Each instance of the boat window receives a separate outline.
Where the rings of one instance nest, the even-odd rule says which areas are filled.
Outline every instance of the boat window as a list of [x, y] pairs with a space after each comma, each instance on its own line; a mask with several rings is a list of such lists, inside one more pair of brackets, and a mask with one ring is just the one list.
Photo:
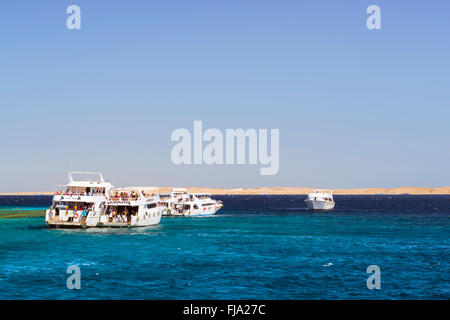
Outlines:
[[149, 209], [154, 208], [158, 205], [155, 203], [151, 203], [147, 205], [148, 210]]
[[74, 210], [78, 211], [83, 210], [91, 210], [94, 208], [94, 204], [93, 203], [75, 202], [68, 202], [62, 203], [60, 202], [55, 206], [59, 208], [57, 209], [61, 209], [65, 210], [66, 209], [71, 211]]
[[105, 188], [101, 187], [83, 187], [69, 186], [63, 191], [57, 192], [58, 195], [71, 195], [69, 196], [76, 195], [104, 195], [105, 193]]

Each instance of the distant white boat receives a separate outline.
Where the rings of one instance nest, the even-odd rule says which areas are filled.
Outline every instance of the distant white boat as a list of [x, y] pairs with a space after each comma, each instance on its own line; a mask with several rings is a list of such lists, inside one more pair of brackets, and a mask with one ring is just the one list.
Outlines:
[[309, 194], [305, 202], [309, 210], [330, 210], [334, 208], [335, 207], [335, 203], [333, 199], [332, 192], [331, 190], [313, 190], [313, 192]]
[[223, 207], [222, 201], [212, 199], [210, 194], [190, 194], [190, 200], [183, 203], [183, 210], [185, 216], [194, 216], [213, 215], [219, 210]]
[[185, 188], [174, 188], [168, 196], [160, 195], [163, 205], [166, 209], [163, 213], [163, 215], [174, 216], [187, 216], [210, 215], [214, 214], [223, 207], [223, 201], [213, 200], [209, 194], [189, 194]]

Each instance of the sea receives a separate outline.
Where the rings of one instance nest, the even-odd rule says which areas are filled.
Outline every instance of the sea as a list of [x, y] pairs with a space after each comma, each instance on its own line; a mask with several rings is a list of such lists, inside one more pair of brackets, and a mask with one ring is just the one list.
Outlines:
[[[226, 195], [214, 197], [223, 201], [225, 207], [214, 216], [200, 217], [163, 217], [159, 225], [145, 228], [112, 229], [60, 230], [49, 229], [44, 222], [44, 209], [51, 204], [51, 196], [0, 196], [0, 299], [339, 299], [450, 299], [450, 195], [335, 195], [336, 209], [326, 212], [309, 212], [304, 203], [305, 195]], [[74, 266], [80, 270], [80, 289], [69, 288], [67, 284]], [[42, 210], [42, 216], [15, 218], [13, 214], [29, 210]], [[379, 286], [374, 288], [374, 276], [378, 277]]]

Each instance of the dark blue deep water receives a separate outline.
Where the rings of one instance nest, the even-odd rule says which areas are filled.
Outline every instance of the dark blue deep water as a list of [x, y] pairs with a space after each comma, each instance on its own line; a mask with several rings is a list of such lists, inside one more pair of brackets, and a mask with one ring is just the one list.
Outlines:
[[[99, 229], [77, 230], [52, 230], [45, 227], [44, 218], [0, 218], [0, 299], [450, 299], [450, 196], [400, 196], [377, 195], [373, 196], [335, 196], [336, 209], [326, 213], [310, 213], [304, 206], [304, 196], [217, 196], [226, 206], [217, 215], [209, 217], [163, 218], [158, 226], [139, 229], [109, 230]], [[0, 197], [0, 210], [4, 212], [32, 208], [41, 208], [50, 205], [51, 197], [17, 197]], [[368, 265], [378, 265], [381, 270], [381, 290], [369, 290], [366, 285]], [[66, 268], [71, 265], [78, 265], [81, 269], [81, 290], [68, 290]]]

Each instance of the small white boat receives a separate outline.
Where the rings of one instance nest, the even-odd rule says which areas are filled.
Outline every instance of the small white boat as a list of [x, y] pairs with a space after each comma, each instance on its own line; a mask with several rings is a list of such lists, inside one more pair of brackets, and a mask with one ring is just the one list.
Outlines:
[[332, 192], [331, 190], [313, 190], [313, 192], [309, 194], [305, 202], [309, 210], [330, 210], [334, 208], [335, 207], [335, 203], [333, 199]]
[[215, 200], [208, 194], [189, 194], [185, 188], [174, 188], [169, 196], [160, 195], [163, 205], [167, 208], [164, 212], [164, 215], [171, 216], [186, 216], [209, 215], [214, 214], [223, 207], [222, 201]]

